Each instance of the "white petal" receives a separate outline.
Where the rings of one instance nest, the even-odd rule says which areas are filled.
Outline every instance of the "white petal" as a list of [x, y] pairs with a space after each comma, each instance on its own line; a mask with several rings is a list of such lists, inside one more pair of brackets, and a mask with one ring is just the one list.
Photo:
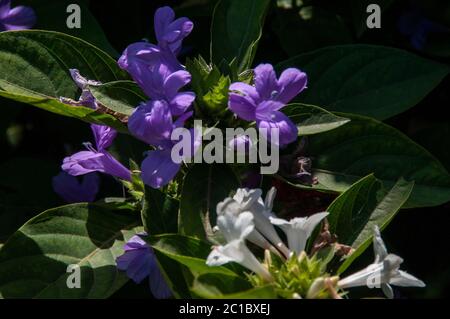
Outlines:
[[217, 225], [223, 235], [228, 242], [239, 239], [244, 239], [251, 233], [252, 233], [255, 227], [253, 221], [253, 216], [250, 212], [246, 212], [236, 215], [229, 213], [221, 214], [217, 219]]
[[271, 275], [264, 266], [260, 263], [249, 249], [248, 249], [243, 240], [234, 240], [226, 245], [222, 246], [215, 247], [208, 257], [206, 263], [210, 266], [219, 266], [231, 262], [235, 262], [240, 264], [246, 268], [256, 273], [262, 277], [267, 280], [271, 280]]
[[385, 244], [381, 237], [380, 231], [378, 227], [379, 226], [374, 226], [374, 230], [373, 245], [375, 257], [375, 262], [379, 262], [385, 259], [388, 254]]
[[393, 299], [394, 297], [394, 295], [392, 287], [388, 284], [382, 284], [381, 287], [382, 290], [385, 295], [388, 299]]
[[390, 280], [390, 284], [397, 286], [408, 287], [424, 287], [426, 286], [424, 282], [404, 271], [399, 270], [398, 275], [394, 277]]
[[275, 187], [272, 187], [267, 193], [265, 199], [264, 204], [267, 212], [272, 212], [274, 200], [276, 196], [277, 191]]
[[383, 266], [382, 262], [377, 264], [372, 264], [364, 269], [353, 274], [343, 279], [338, 282], [338, 286], [343, 289], [348, 288], [360, 286], [367, 286], [372, 288], [377, 285], [380, 285], [388, 282], [382, 282], [383, 278], [382, 274]]
[[308, 237], [310, 236], [316, 227], [323, 219], [329, 215], [329, 213], [327, 212], [323, 212], [321, 213], [317, 213], [307, 218], [307, 219], [304, 226], [305, 228], [305, 230], [308, 235]]
[[253, 189], [239, 188], [233, 198], [233, 199], [241, 205], [241, 210], [246, 210], [250, 207], [260, 198], [262, 194], [262, 190], [260, 189]]

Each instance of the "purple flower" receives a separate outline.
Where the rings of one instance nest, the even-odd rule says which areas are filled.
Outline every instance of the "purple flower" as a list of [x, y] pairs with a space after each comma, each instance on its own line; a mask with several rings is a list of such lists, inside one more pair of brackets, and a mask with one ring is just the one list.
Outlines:
[[[182, 115], [174, 122], [167, 104], [165, 101], [151, 101], [138, 107], [130, 117], [128, 123], [128, 128], [133, 135], [150, 145], [157, 147], [157, 150], [149, 151], [141, 166], [142, 176], [144, 183], [154, 188], [159, 188], [169, 183], [176, 175], [180, 169], [182, 163], [176, 163], [172, 160], [171, 153], [172, 147], [178, 142], [171, 139], [172, 133], [174, 129], [183, 127], [186, 120], [192, 116], [192, 112], [188, 112]], [[200, 144], [199, 138], [201, 134], [193, 134], [191, 129], [191, 136], [193, 139], [190, 146], [192, 150], [191, 155], [196, 152]]]
[[97, 109], [98, 106], [95, 98], [90, 91], [89, 86], [98, 86], [103, 84], [97, 81], [89, 80], [84, 77], [80, 74], [79, 70], [75, 69], [69, 69], [72, 78], [76, 84], [82, 91], [81, 95], [77, 101], [64, 97], [60, 97], [60, 101], [66, 104], [77, 106], [83, 106], [94, 109]]
[[98, 175], [95, 173], [91, 173], [84, 176], [81, 181], [76, 177], [72, 176], [67, 173], [63, 171], [56, 176], [52, 180], [52, 185], [55, 192], [68, 203], [89, 202], [94, 202], [99, 189], [100, 180]]
[[84, 143], [88, 151], [82, 151], [64, 159], [63, 162], [62, 169], [71, 175], [74, 176], [84, 175], [96, 171], [111, 175], [124, 180], [131, 180], [131, 172], [118, 161], [106, 150], [112, 143], [117, 134], [115, 130], [106, 126], [92, 124], [91, 128], [94, 134], [96, 145], [96, 149], [89, 143]]
[[230, 87], [229, 102], [229, 108], [239, 117], [248, 121], [256, 121], [258, 128], [268, 130], [266, 138], [270, 138], [270, 129], [277, 129], [279, 133], [279, 143], [282, 147], [296, 140], [298, 134], [298, 130], [295, 124], [285, 115], [280, 110], [305, 88], [307, 83], [307, 78], [306, 74], [297, 69], [291, 68], [284, 71], [278, 80], [271, 64], [262, 64], [254, 69], [255, 79], [255, 87], [242, 82], [233, 83]]
[[170, 7], [166, 6], [160, 8], [155, 12], [154, 23], [154, 27], [158, 44], [159, 46], [164, 48], [168, 47], [173, 53], [177, 55], [181, 49], [183, 39], [189, 35], [193, 29], [193, 22], [187, 18], [183, 17], [175, 20], [175, 13]]
[[[117, 268], [122, 271], [126, 271], [127, 276], [136, 283], [140, 283], [143, 280], [148, 277], [150, 289], [154, 297], [158, 299], [166, 299], [172, 296], [171, 292], [161, 272], [154, 253], [152, 249], [140, 236], [136, 235], [131, 238], [124, 246], [124, 254], [116, 258]], [[142, 236], [147, 236], [147, 234], [143, 232]]]
[[157, 10], [155, 14], [155, 29], [158, 39], [159, 45], [155, 45], [145, 42], [134, 43], [127, 47], [118, 62], [119, 66], [130, 74], [134, 81], [136, 81], [149, 98], [153, 100], [162, 100], [166, 101], [173, 116], [178, 116], [186, 112], [192, 104], [195, 99], [195, 94], [192, 92], [179, 92], [181, 88], [190, 83], [191, 79], [191, 75], [184, 68], [176, 58], [175, 52], [181, 48], [181, 43], [184, 37], [188, 35], [192, 29], [193, 25], [187, 18], [181, 18], [174, 21], [174, 15], [173, 10], [168, 7], [164, 7]]
[[398, 29], [401, 33], [409, 38], [411, 44], [415, 49], [419, 51], [423, 51], [427, 43], [428, 38], [429, 34], [434, 33], [449, 33], [450, 29], [444, 26], [430, 20], [423, 16], [419, 9], [414, 9], [401, 15], [398, 21]]
[[36, 16], [34, 11], [32, 8], [24, 6], [18, 6], [11, 9], [11, 0], [0, 0], [0, 31], [16, 30], [20, 30], [29, 29], [33, 27], [36, 22]]
[[179, 90], [191, 81], [191, 76], [189, 72], [185, 71], [174, 55], [170, 52], [165, 51], [159, 47], [148, 43], [136, 43], [129, 46], [125, 51], [119, 60], [119, 66], [123, 69], [127, 71], [149, 97], [154, 100], [165, 100], [168, 104], [172, 115], [177, 116], [185, 112], [191, 105], [195, 99], [195, 94], [192, 92], [179, 92]]

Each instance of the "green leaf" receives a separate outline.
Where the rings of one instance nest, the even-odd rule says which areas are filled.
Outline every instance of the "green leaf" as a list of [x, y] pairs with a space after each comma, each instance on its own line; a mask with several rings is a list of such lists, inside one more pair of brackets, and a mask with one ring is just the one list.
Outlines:
[[239, 186], [239, 182], [236, 176], [229, 166], [224, 164], [196, 164], [187, 174], [184, 180], [180, 204], [179, 227], [179, 233], [204, 239], [212, 233], [211, 225], [215, 225], [216, 217], [216, 205], [230, 195], [231, 192], [236, 190]]
[[[125, 241], [142, 229], [138, 213], [126, 209], [120, 210], [108, 207], [82, 203], [59, 207], [46, 211], [29, 221], [16, 232], [0, 250], [0, 297], [7, 298], [104, 298], [108, 297], [127, 282], [126, 276], [118, 271], [116, 267], [115, 258], [122, 254]], [[77, 289], [68, 289], [66, 282], [70, 274], [67, 270], [68, 265], [76, 265], [80, 266], [81, 282], [81, 287]]]
[[151, 235], [157, 235], [165, 233], [177, 233], [177, 228], [179, 201], [171, 197], [159, 190], [149, 187], [145, 187], [145, 191], [142, 210], [142, 219], [145, 230]]
[[29, 91], [11, 84], [0, 79], [0, 96], [13, 100], [32, 105], [39, 108], [59, 115], [78, 119], [88, 123], [92, 123], [110, 126], [123, 133], [127, 133], [128, 131], [125, 125], [120, 120], [113, 116], [108, 114], [100, 113], [99, 112], [89, 108], [81, 106], [73, 106], [65, 104], [54, 98]]
[[[415, 183], [414, 189], [405, 207], [422, 207], [439, 205], [450, 201], [450, 175], [441, 164], [427, 151], [397, 130], [379, 121], [361, 116], [346, 114], [341, 115], [350, 119], [349, 123], [332, 131], [310, 137], [308, 150], [309, 156], [313, 157], [314, 176], [318, 178], [319, 183], [312, 187], [319, 190], [337, 192], [343, 192], [350, 188], [353, 183], [372, 173], [383, 182], [385, 187], [390, 188], [402, 177]], [[304, 186], [296, 185], [302, 188], [308, 188]]]
[[[112, 47], [98, 22], [89, 10], [88, 6], [84, 0], [60, 0], [56, 1], [52, 0], [41, 0], [37, 1], [33, 0], [21, 0], [19, 5], [27, 5], [32, 7], [35, 11], [38, 18], [37, 23], [34, 29], [41, 29], [62, 32], [82, 39], [95, 45], [113, 56], [118, 56], [117, 51]], [[70, 4], [77, 4], [80, 6], [81, 16], [81, 28], [75, 28], [71, 29], [67, 27], [67, 20], [70, 14], [66, 12], [67, 8]], [[58, 11], [58, 15], [54, 13]]]
[[197, 113], [202, 114], [206, 117], [216, 118], [227, 110], [228, 91], [231, 81], [229, 76], [225, 76], [224, 77], [216, 65], [211, 66], [200, 56], [197, 58], [191, 59], [187, 59], [186, 64], [186, 69], [191, 73], [192, 77], [191, 85], [196, 94], [196, 109]]
[[207, 273], [213, 273], [231, 276], [237, 276], [233, 271], [223, 266], [215, 267], [211, 267], [206, 264], [206, 259], [211, 251], [211, 245], [196, 238], [175, 234], [163, 234], [165, 235], [152, 236], [146, 239], [153, 249], [188, 268], [191, 273], [196, 276]]
[[106, 83], [100, 86], [91, 86], [90, 89], [93, 95], [101, 105], [114, 112], [128, 116], [129, 116], [133, 113], [135, 108], [148, 99], [136, 83], [131, 81], [118, 81]]
[[273, 286], [269, 285], [253, 288], [247, 280], [239, 277], [220, 274], [205, 274], [200, 276], [195, 280], [191, 290], [197, 297], [208, 299], [275, 299], [277, 295]]
[[78, 88], [70, 76], [69, 69], [74, 68], [79, 69], [81, 74], [87, 78], [104, 82], [109, 82], [128, 79], [128, 75], [118, 67], [116, 61], [102, 51], [82, 40], [61, 33], [45, 31], [14, 31], [0, 33], [0, 61], [8, 61], [0, 63], [0, 96], [26, 103], [57, 114], [77, 118], [85, 121], [112, 126], [122, 131], [126, 131], [123, 124], [117, 119], [110, 115], [82, 107], [76, 107], [63, 104], [59, 100], [60, 96], [77, 100], [80, 94]]
[[378, 181], [371, 175], [354, 184], [349, 190], [342, 194], [332, 203], [328, 209], [330, 213], [329, 219], [330, 223], [330, 230], [338, 235], [339, 242], [345, 244], [350, 245], [354, 250], [352, 254], [347, 257], [339, 268], [338, 273], [342, 273], [359, 256], [365, 251], [370, 244], [373, 236], [374, 225], [377, 225], [380, 229], [384, 229], [391, 221], [407, 200], [413, 188], [414, 183], [401, 179], [387, 192], [383, 189]]
[[347, 45], [343, 46], [329, 47], [295, 57], [276, 66], [280, 71], [289, 67], [296, 67], [307, 73], [309, 86], [298, 98], [300, 102], [324, 106], [327, 110], [361, 114], [383, 120], [405, 111], [418, 103], [438, 85], [449, 72], [449, 67], [397, 49], [370, 45]]
[[328, 217], [330, 227], [330, 231], [338, 236], [339, 243], [350, 245], [365, 226], [375, 206], [377, 207], [379, 194], [383, 192], [382, 183], [375, 178], [373, 174], [363, 178], [351, 186], [347, 191], [343, 193], [329, 206], [327, 210], [330, 214]]
[[228, 98], [228, 93], [231, 82], [230, 78], [227, 76], [221, 76], [215, 85], [211, 89], [210, 91], [203, 96], [203, 100], [208, 109], [209, 112], [224, 112], [228, 110], [227, 106]]
[[351, 121], [345, 117], [341, 117], [316, 106], [297, 103], [293, 103], [283, 108], [283, 112], [298, 126], [298, 133], [300, 136], [311, 135], [321, 133], [335, 129]]
[[214, 64], [219, 65], [225, 60], [229, 65], [234, 59], [237, 64], [237, 70], [241, 72], [249, 68], [252, 64], [261, 35], [267, 9], [270, 2], [269, 0], [248, 0], [244, 1], [238, 0], [220, 0], [214, 10], [211, 34], [211, 60]]

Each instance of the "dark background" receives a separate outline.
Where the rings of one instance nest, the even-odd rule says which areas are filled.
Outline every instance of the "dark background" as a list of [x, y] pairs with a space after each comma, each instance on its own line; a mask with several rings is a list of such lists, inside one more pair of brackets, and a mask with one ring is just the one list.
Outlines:
[[[305, 20], [298, 15], [299, 8], [287, 9], [278, 8], [275, 0], [268, 14], [262, 38], [254, 65], [263, 62], [276, 63], [294, 55], [331, 45], [357, 43], [368, 43], [400, 48], [443, 63], [450, 63], [450, 38], [429, 36], [427, 49], [417, 51], [413, 48], [408, 38], [400, 33], [397, 26], [399, 17], [413, 7], [428, 19], [450, 28], [450, 3], [446, 1], [369, 1], [360, 0], [302, 1], [313, 8], [311, 19]], [[46, 209], [63, 203], [52, 191], [51, 178], [59, 172], [62, 158], [82, 148], [81, 142], [92, 140], [89, 126], [76, 120], [65, 118], [24, 105], [0, 98], [1, 113], [0, 120], [0, 245], [10, 233], [17, 229], [32, 216]], [[38, 10], [39, 22], [36, 28], [57, 30], [70, 33], [59, 20], [66, 21], [65, 3], [81, 3], [92, 12], [82, 11], [82, 28], [80, 36], [92, 42], [104, 43], [102, 28], [111, 46], [107, 51], [113, 54], [122, 52], [127, 45], [145, 38], [153, 41], [153, 14], [156, 8], [167, 4], [177, 8], [177, 16], [187, 16], [196, 24], [192, 34], [184, 43], [184, 56], [194, 56], [200, 54], [208, 60], [211, 17], [215, 1], [201, 0], [173, 1], [139, 0], [80, 1], [35, 0], [14, 2], [30, 4]], [[402, 289], [396, 292], [399, 298], [441, 298], [450, 296], [449, 239], [450, 204], [439, 207], [405, 210], [400, 212], [383, 234], [390, 252], [396, 253], [405, 259], [403, 268], [427, 283], [427, 289]], [[423, 101], [408, 111], [387, 121], [426, 148], [450, 170], [450, 123], [447, 110], [450, 106], [450, 81], [448, 77]], [[365, 3], [391, 4], [382, 14], [382, 28], [377, 30], [362, 30], [356, 21], [365, 14]], [[102, 176], [101, 196], [121, 195], [122, 190], [107, 177]], [[117, 296], [130, 297], [147, 293], [145, 282], [136, 293], [130, 294], [131, 285], [126, 286]], [[126, 137], [120, 137], [115, 147], [125, 149], [130, 148], [136, 143]], [[372, 252], [368, 250], [355, 267], [365, 265], [372, 260]], [[92, 23], [86, 20], [92, 14], [95, 19]]]

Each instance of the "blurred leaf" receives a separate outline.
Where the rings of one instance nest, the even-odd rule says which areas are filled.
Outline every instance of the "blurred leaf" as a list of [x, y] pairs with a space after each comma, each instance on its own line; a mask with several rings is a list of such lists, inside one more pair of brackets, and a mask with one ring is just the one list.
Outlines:
[[[318, 178], [318, 184], [313, 186], [314, 189], [337, 192], [343, 192], [349, 189], [353, 183], [373, 172], [376, 177], [382, 181], [385, 187], [391, 187], [402, 177], [410, 181], [414, 181], [415, 185], [411, 196], [406, 204], [407, 208], [418, 207], [436, 206], [450, 201], [450, 176], [443, 166], [431, 154], [394, 128], [370, 118], [347, 114], [341, 115], [350, 119], [349, 123], [332, 131], [310, 137], [308, 150], [309, 156], [313, 157], [314, 176]], [[302, 188], [309, 188], [300, 184], [295, 186]]]
[[333, 130], [351, 121], [345, 117], [341, 117], [316, 106], [297, 103], [290, 104], [283, 108], [283, 112], [298, 126], [299, 136], [311, 135]]
[[[122, 247], [127, 240], [141, 229], [139, 215], [135, 212], [127, 210], [119, 210], [84, 203], [59, 207], [44, 212], [31, 220], [18, 230], [2, 248], [0, 252], [0, 296], [4, 298], [104, 298], [108, 297], [128, 281], [127, 277], [116, 269], [115, 258], [123, 253]], [[80, 289], [68, 289], [66, 282], [71, 273], [66, 271], [69, 265], [76, 265], [80, 266], [81, 284]]]
[[186, 235], [204, 239], [211, 234], [211, 225], [215, 225], [216, 217], [216, 205], [230, 195], [231, 192], [236, 190], [239, 186], [239, 181], [229, 166], [224, 164], [195, 164], [185, 177], [181, 197], [179, 223], [179, 233]]
[[280, 9], [276, 11], [276, 17], [273, 24], [273, 27], [282, 47], [290, 57], [306, 52], [311, 51], [328, 46], [335, 45], [352, 43], [352, 37], [346, 25], [340, 16], [315, 6], [306, 6], [299, 10], [288, 10]]
[[0, 45], [3, 49], [0, 53], [0, 59], [9, 62], [0, 64], [0, 96], [30, 104], [57, 114], [77, 118], [89, 122], [109, 125], [123, 131], [127, 131], [119, 120], [108, 114], [102, 114], [88, 108], [65, 105], [59, 101], [60, 96], [75, 99], [77, 99], [80, 93], [69, 73], [69, 68], [78, 68], [83, 76], [104, 82], [109, 82], [129, 78], [119, 67], [114, 60], [102, 51], [81, 40], [61, 33], [42, 31], [15, 31], [0, 33]]
[[339, 268], [338, 273], [345, 271], [357, 257], [361, 255], [370, 244], [373, 236], [374, 226], [377, 225], [380, 229], [384, 229], [391, 221], [407, 200], [413, 188], [414, 183], [400, 179], [388, 193], [382, 188], [380, 184], [372, 174], [356, 183], [347, 191], [339, 196], [328, 208], [329, 213], [330, 231], [337, 234], [340, 243], [350, 245], [355, 251], [347, 256], [343, 263]]
[[326, 48], [292, 58], [276, 66], [280, 71], [289, 67], [296, 67], [307, 73], [309, 80], [309, 87], [297, 98], [302, 102], [315, 105], [320, 105], [331, 111], [336, 111], [360, 114], [383, 120], [405, 111], [418, 103], [439, 84], [450, 71], [447, 66], [413, 55], [408, 52], [386, 47], [367, 45], [349, 45]]
[[134, 112], [135, 108], [148, 99], [136, 83], [131, 81], [118, 81], [106, 83], [100, 86], [91, 86], [90, 89], [97, 101], [108, 109], [114, 112], [128, 116], [129, 116]]
[[145, 230], [152, 236], [167, 233], [177, 233], [177, 228], [179, 201], [171, 197], [159, 190], [149, 187], [145, 187], [145, 191], [142, 210], [142, 219]]
[[442, 138], [450, 136], [450, 123], [433, 123], [428, 126], [414, 133], [412, 137], [416, 142], [424, 147], [440, 160], [445, 167], [450, 173], [450, 140], [446, 138], [444, 139]]
[[249, 68], [252, 64], [261, 35], [267, 9], [270, 2], [269, 0], [248, 0], [244, 1], [238, 0], [220, 0], [214, 10], [213, 20], [211, 34], [211, 60], [214, 64], [218, 65], [225, 61], [229, 64], [235, 59], [239, 73]]
[[[86, 1], [78, 0], [60, 0], [56, 1], [52, 0], [41, 0], [37, 1], [33, 0], [21, 0], [19, 5], [27, 5], [32, 7], [35, 11], [38, 18], [37, 21], [37, 25], [33, 28], [39, 29], [62, 32], [82, 39], [95, 45], [109, 54], [115, 57], [119, 55], [117, 52], [110, 44], [99, 24], [89, 10]], [[71, 4], [77, 4], [80, 6], [81, 14], [81, 28], [68, 29], [67, 25], [67, 19], [71, 13], [67, 13], [67, 7]]]

